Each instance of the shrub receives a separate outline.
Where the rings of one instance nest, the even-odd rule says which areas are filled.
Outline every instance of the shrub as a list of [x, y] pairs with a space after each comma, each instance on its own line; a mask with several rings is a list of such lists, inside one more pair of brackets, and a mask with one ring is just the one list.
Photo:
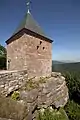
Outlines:
[[6, 48], [0, 45], [0, 69], [6, 69], [6, 57], [7, 51], [6, 53]]
[[69, 95], [70, 99], [72, 99], [78, 103], [80, 104], [80, 72], [68, 72], [64, 73], [64, 77], [67, 79], [65, 79], [67, 83], [67, 86], [69, 90]]
[[2, 56], [0, 56], [0, 69], [6, 69], [6, 57]]
[[54, 110], [53, 108], [53, 110], [47, 109], [46, 110], [40, 111], [38, 116], [38, 120], [67, 120], [66, 116], [63, 111], [61, 108], [58, 112], [58, 110]]
[[73, 101], [68, 100], [70, 101], [66, 104], [65, 109], [66, 112], [70, 120], [80, 120], [80, 105], [79, 105], [72, 100]]
[[12, 99], [15, 100], [19, 100], [19, 97], [20, 95], [18, 91], [14, 91], [12, 95], [11, 96]]

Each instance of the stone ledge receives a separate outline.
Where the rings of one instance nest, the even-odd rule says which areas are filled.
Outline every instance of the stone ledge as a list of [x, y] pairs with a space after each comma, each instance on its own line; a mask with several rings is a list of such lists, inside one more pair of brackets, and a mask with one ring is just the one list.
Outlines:
[[0, 74], [13, 73], [26, 71], [27, 73], [27, 70], [25, 69], [21, 70], [11, 70], [13, 71], [6, 70], [2, 70], [1, 69]]

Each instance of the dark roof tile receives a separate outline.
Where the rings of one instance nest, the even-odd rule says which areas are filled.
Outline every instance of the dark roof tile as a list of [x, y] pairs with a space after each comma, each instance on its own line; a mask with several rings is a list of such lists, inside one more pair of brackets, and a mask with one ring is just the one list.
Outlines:
[[32, 13], [27, 13], [24, 18], [21, 22], [19, 26], [13, 34], [13, 35], [20, 31], [20, 30], [24, 28], [29, 29], [29, 30], [39, 34], [46, 37], [46, 36], [38, 24], [34, 19], [31, 14]]
[[54, 42], [48, 38], [42, 30], [41, 28], [36, 21], [35, 21], [30, 12], [27, 12], [27, 13], [24, 18], [21, 22], [20, 24], [13, 34], [12, 37], [15, 35], [20, 31], [25, 28], [26, 29], [31, 31], [46, 38], [50, 40], [50, 42]]

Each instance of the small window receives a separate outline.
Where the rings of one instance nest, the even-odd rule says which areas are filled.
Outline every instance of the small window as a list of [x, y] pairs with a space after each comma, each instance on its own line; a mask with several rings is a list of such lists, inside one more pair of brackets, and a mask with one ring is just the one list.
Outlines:
[[39, 47], [40, 46], [37, 46], [37, 50]]
[[42, 43], [42, 41], [40, 41], [40, 46]]
[[43, 47], [43, 51], [45, 48], [46, 47]]
[[11, 59], [9, 59], [8, 62], [9, 64], [11, 61]]

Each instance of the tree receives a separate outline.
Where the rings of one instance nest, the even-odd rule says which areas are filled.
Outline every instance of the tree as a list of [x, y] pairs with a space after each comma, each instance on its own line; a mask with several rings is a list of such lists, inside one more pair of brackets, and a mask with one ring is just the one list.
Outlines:
[[6, 57], [6, 48], [1, 45], [0, 46], [0, 56], [2, 57]]
[[7, 56], [6, 48], [1, 45], [0, 46], [0, 69], [6, 69], [6, 54]]

